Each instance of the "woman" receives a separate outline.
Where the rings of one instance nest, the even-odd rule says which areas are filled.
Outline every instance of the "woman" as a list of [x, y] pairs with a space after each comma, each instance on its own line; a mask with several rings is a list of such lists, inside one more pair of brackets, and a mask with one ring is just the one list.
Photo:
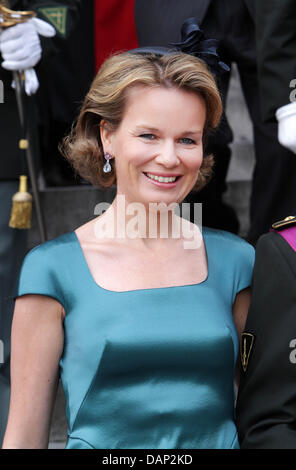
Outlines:
[[[221, 101], [213, 76], [203, 61], [191, 55], [178, 52], [162, 55], [134, 51], [109, 57], [100, 69], [83, 104], [76, 127], [65, 142], [64, 152], [80, 174], [95, 184], [107, 187], [116, 181], [117, 193], [111, 206], [100, 216], [71, 232], [35, 247], [26, 257], [20, 276], [12, 329], [12, 390], [9, 417], [3, 448], [47, 448], [50, 420], [60, 371], [66, 399], [66, 410], [69, 428], [66, 448], [238, 448], [234, 414], [234, 374], [238, 348], [238, 336], [243, 328], [249, 301], [249, 290], [254, 258], [253, 247], [235, 235], [211, 229], [203, 229], [202, 236], [197, 226], [187, 221], [184, 225], [186, 230], [176, 237], [174, 231], [181, 218], [169, 210], [170, 204], [181, 202], [193, 187], [199, 189], [204, 185], [212, 167], [212, 157], [203, 157], [203, 144], [208, 133], [218, 125], [221, 112]], [[149, 217], [156, 216], [159, 223], [161, 216], [167, 216], [167, 236], [157, 224], [152, 236], [148, 236]], [[141, 208], [136, 224], [132, 225], [134, 202]], [[161, 214], [157, 213], [151, 203], [162, 203]], [[185, 240], [199, 242], [192, 247], [185, 245]], [[126, 212], [121, 209], [122, 196], [125, 201]]]

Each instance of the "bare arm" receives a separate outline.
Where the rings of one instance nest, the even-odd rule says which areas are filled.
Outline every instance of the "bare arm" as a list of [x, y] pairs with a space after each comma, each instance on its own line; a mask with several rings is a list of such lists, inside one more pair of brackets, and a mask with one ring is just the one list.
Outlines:
[[[239, 338], [239, 344], [241, 347], [241, 336], [244, 330], [248, 312], [250, 304], [251, 294], [251, 290], [249, 286], [248, 288], [244, 289], [237, 294], [233, 306], [233, 314], [234, 320]], [[240, 353], [238, 356], [236, 367], [235, 382], [238, 387], [239, 381], [239, 375]]]
[[32, 294], [22, 296], [16, 299], [11, 336], [11, 394], [8, 421], [2, 449], [21, 448], [35, 449], [48, 447], [51, 417], [56, 394], [59, 376], [59, 362], [63, 349], [64, 338], [63, 327], [64, 309], [58, 301], [50, 297]]

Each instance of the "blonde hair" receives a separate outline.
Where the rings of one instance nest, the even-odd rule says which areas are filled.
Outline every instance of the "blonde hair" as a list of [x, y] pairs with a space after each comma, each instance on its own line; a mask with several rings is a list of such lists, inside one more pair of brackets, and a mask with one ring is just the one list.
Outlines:
[[[110, 57], [104, 62], [92, 83], [83, 103], [76, 123], [73, 124], [70, 134], [65, 138], [60, 146], [60, 150], [64, 156], [81, 176], [96, 186], [107, 188], [116, 183], [116, 175], [114, 163], [114, 159], [109, 160], [112, 170], [108, 173], [102, 172], [105, 161], [102, 143], [100, 137], [99, 126], [102, 120], [109, 124], [111, 130], [115, 131], [122, 119], [125, 108], [127, 92], [132, 86], [141, 85], [149, 87], [173, 87], [196, 93], [203, 97], [206, 107], [206, 119], [204, 129], [203, 141], [205, 142], [209, 132], [218, 126], [222, 112], [222, 104], [219, 92], [214, 78], [203, 61], [193, 56], [183, 53], [177, 53], [167, 54], [159, 57], [154, 54], [130, 53], [119, 53]], [[199, 173], [199, 176], [193, 190], [198, 191], [207, 183], [211, 176], [214, 161], [212, 154], [204, 157]]]

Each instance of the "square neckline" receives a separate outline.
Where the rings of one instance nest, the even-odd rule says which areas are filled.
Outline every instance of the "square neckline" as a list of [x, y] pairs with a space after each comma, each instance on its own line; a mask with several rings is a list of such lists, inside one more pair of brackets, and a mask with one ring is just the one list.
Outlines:
[[189, 284], [181, 285], [148, 288], [134, 289], [122, 291], [116, 291], [104, 288], [96, 282], [91, 272], [85, 257], [82, 247], [75, 230], [71, 232], [74, 237], [74, 240], [78, 249], [81, 259], [82, 257], [83, 264], [91, 281], [94, 286], [106, 292], [118, 294], [122, 294], [138, 292], [167, 290], [166, 289], [194, 287], [201, 285], [205, 285], [209, 280], [210, 269], [210, 265], [208, 247], [208, 241], [205, 227], [202, 230], [202, 236], [204, 244], [206, 256], [207, 264], [207, 275], [205, 279], [201, 282]]

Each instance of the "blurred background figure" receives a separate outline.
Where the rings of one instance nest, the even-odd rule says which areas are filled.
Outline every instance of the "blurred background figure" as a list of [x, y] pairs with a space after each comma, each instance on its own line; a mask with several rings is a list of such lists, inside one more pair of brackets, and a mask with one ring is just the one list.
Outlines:
[[[180, 2], [176, 0], [129, 0], [125, 2], [114, 0], [103, 2], [95, 0], [96, 67], [98, 68], [105, 57], [118, 50], [149, 45], [166, 45], [170, 42], [178, 41], [180, 28], [186, 18], [194, 16], [207, 37], [211, 37], [220, 40], [219, 54], [222, 60], [231, 67], [232, 63], [237, 63], [242, 88], [253, 125], [256, 164], [253, 176], [250, 215], [251, 226], [247, 238], [254, 245], [259, 236], [266, 231], [274, 220], [281, 218], [281, 214], [291, 211], [296, 202], [296, 185], [290, 184], [296, 173], [296, 163], [290, 152], [281, 146], [277, 139], [277, 123], [264, 123], [261, 116], [257, 72], [255, 33], [255, 0], [184, 0]], [[226, 189], [225, 181], [231, 156], [229, 146], [233, 138], [231, 129], [224, 114], [219, 131], [208, 143], [208, 151], [213, 153], [216, 158], [215, 176], [206, 189], [198, 196], [189, 193], [185, 201], [203, 202], [203, 223], [208, 226], [228, 230], [238, 234], [239, 225], [237, 216], [232, 208], [223, 202], [223, 195]], [[219, 85], [225, 105], [229, 86], [230, 74], [225, 73], [220, 79]]]
[[278, 137], [281, 144], [292, 152], [296, 154], [296, 3], [291, 0], [279, 1], [281, 0], [272, 0], [265, 2], [262, 0], [257, 0], [256, 7], [256, 30], [258, 65], [259, 79], [260, 101], [263, 120], [269, 122], [278, 121]]
[[[12, 204], [12, 195], [17, 192], [19, 175], [23, 172], [18, 144], [21, 134], [15, 91], [11, 86], [13, 71], [24, 70], [26, 75], [26, 104], [28, 123], [28, 135], [35, 159], [36, 173], [40, 168], [40, 154], [38, 128], [41, 119], [40, 112], [37, 105], [39, 93], [49, 93], [43, 87], [43, 78], [48, 73], [46, 68], [52, 56], [58, 52], [60, 46], [77, 23], [80, 0], [48, 1], [12, 1], [5, 1], [5, 6], [15, 10], [31, 10], [36, 11], [38, 18], [25, 23], [15, 25], [0, 32], [0, 53], [1, 57], [0, 76], [4, 90], [4, 102], [0, 104], [1, 151], [0, 168], [0, 190], [1, 206], [0, 229], [0, 338], [4, 346], [4, 362], [0, 362], [0, 444], [2, 443], [3, 435], [6, 426], [10, 395], [10, 342], [11, 324], [14, 304], [12, 297], [13, 290], [23, 258], [27, 250], [27, 230], [10, 228], [9, 221]], [[38, 79], [27, 71], [36, 66]], [[36, 97], [35, 94], [40, 80], [40, 88]]]
[[62, 139], [70, 130], [72, 123], [78, 114], [80, 106], [88, 90], [95, 73], [94, 56], [94, 0], [86, 0], [82, 2], [77, 26], [59, 46], [59, 52], [47, 64], [47, 73], [42, 76], [44, 86], [39, 95], [39, 104], [43, 118], [41, 122], [40, 134], [41, 138], [41, 150], [42, 172], [46, 186], [69, 186], [86, 183], [81, 177], [75, 174], [66, 160], [62, 158], [58, 150], [58, 145]]

